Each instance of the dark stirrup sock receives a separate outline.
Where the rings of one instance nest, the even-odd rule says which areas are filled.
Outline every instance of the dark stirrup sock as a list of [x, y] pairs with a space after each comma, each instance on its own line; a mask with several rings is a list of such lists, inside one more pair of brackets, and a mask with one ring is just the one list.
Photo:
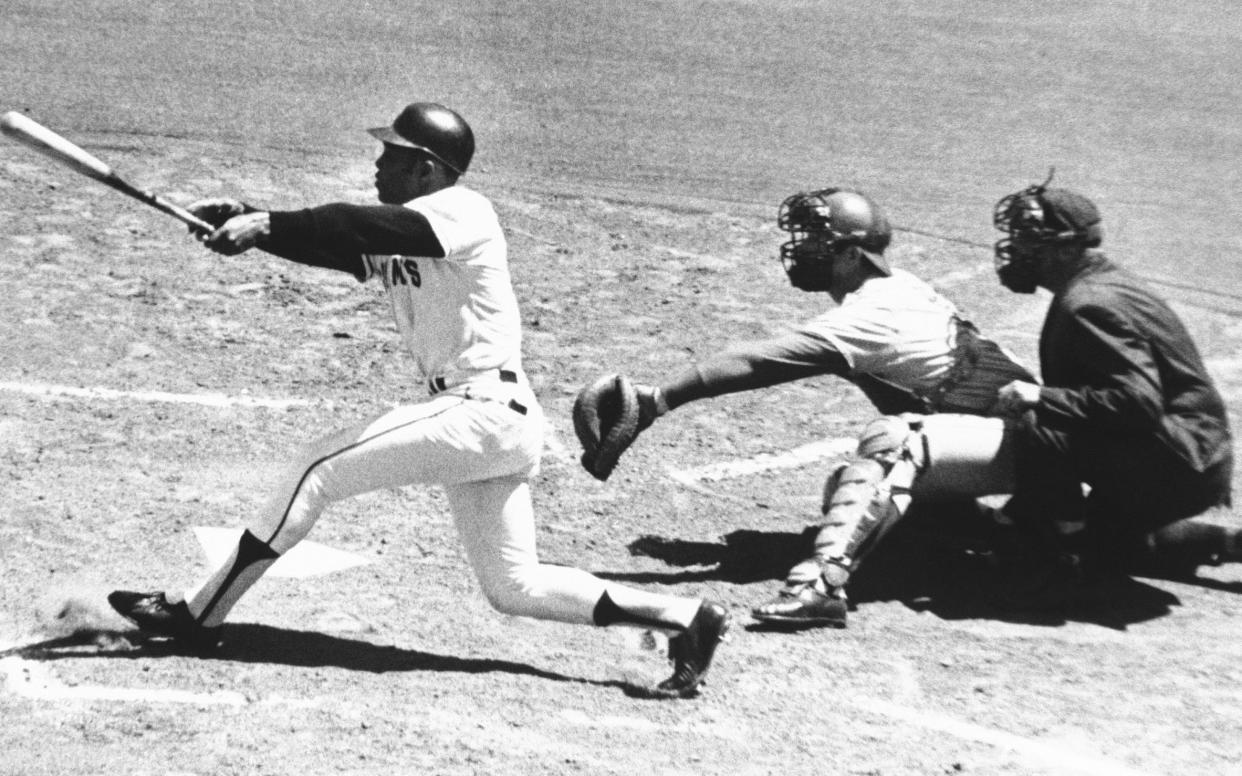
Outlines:
[[249, 567], [260, 561], [273, 560], [279, 557], [279, 553], [272, 549], [270, 545], [259, 539], [247, 529], [240, 537], [233, 562], [223, 582], [197, 619], [201, 623], [206, 621], [224, 597], [231, 594], [230, 588]]
[[593, 611], [593, 620], [595, 625], [605, 627], [619, 624], [672, 631], [683, 631], [685, 627], [677, 623], [668, 622], [627, 611], [616, 604], [607, 592], [603, 592]]

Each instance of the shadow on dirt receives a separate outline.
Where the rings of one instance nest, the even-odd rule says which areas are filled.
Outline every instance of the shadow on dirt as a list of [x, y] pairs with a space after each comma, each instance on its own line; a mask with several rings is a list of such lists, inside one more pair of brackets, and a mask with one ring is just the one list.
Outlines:
[[514, 661], [441, 655], [314, 632], [245, 623], [224, 625], [224, 643], [219, 649], [208, 652], [196, 652], [166, 640], [146, 639], [134, 632], [122, 633], [110, 632], [111, 640], [107, 643], [100, 642], [98, 633], [82, 633], [22, 646], [8, 652], [27, 660], [55, 660], [88, 657], [94, 658], [143, 659], [192, 656], [204, 660], [273, 664], [307, 668], [330, 667], [373, 673], [416, 671], [449, 672], [476, 674], [497, 672], [531, 676], [547, 680], [618, 688], [631, 695], [642, 695], [646, 689], [618, 680], [594, 680], [564, 675]]
[[673, 566], [683, 567], [707, 567], [671, 572], [594, 572], [601, 578], [617, 581], [668, 584], [715, 581], [743, 584], [773, 580], [782, 580], [791, 565], [807, 555], [812, 547], [816, 528], [810, 525], [800, 534], [739, 529], [723, 537], [724, 543], [681, 540], [649, 535], [643, 536], [630, 543], [629, 550], [632, 555], [655, 558]]
[[[865, 561], [849, 586], [853, 607], [877, 601], [899, 601], [915, 611], [926, 611], [946, 620], [987, 619], [1023, 624], [1057, 626], [1073, 620], [1124, 631], [1130, 625], [1165, 616], [1181, 603], [1177, 596], [1132, 576], [1119, 576], [1095, 582], [1076, 591], [1072, 600], [1056, 608], [1018, 610], [998, 602], [999, 575], [982, 548], [982, 540], [965, 526], [939, 515], [917, 515], [913, 511]], [[775, 593], [789, 568], [810, 554], [816, 528], [809, 526], [799, 534], [740, 529], [723, 537], [723, 543], [679, 540], [656, 536], [642, 536], [629, 545], [630, 554], [658, 559], [683, 570], [664, 572], [595, 572], [601, 578], [623, 582], [671, 584], [712, 581], [743, 585], [765, 582], [776, 583], [756, 594], [755, 604]], [[1242, 585], [1198, 577], [1193, 567], [1170, 571], [1147, 570], [1141, 576], [1242, 593]]]

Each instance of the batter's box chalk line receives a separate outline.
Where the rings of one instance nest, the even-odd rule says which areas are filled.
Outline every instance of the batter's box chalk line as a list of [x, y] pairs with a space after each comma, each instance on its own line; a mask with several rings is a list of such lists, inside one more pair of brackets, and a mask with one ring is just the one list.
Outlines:
[[112, 389], [103, 387], [81, 387], [39, 383], [28, 383], [9, 381], [0, 381], [0, 390], [48, 400], [73, 399], [101, 400], [185, 404], [213, 407], [247, 407], [273, 409], [286, 409], [309, 406], [315, 402], [299, 399], [281, 399], [244, 396], [233, 396], [217, 393], [192, 394], [157, 391], [132, 391]]

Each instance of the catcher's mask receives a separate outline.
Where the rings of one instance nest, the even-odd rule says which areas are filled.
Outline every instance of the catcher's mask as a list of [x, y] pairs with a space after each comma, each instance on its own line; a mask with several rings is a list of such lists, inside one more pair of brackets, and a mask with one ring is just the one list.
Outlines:
[[1047, 188], [1054, 174], [1051, 170], [1045, 181], [1004, 197], [994, 206], [993, 219], [994, 226], [1007, 235], [995, 243], [995, 266], [999, 280], [1006, 288], [1019, 293], [1033, 293], [1036, 288], [1040, 263], [1039, 247], [1077, 244], [1084, 248], [1100, 246], [1102, 239], [1101, 218], [1095, 205], [1087, 198], [1069, 190]]
[[831, 285], [833, 260], [847, 250], [856, 249], [884, 275], [891, 275], [891, 270], [883, 254], [891, 239], [891, 228], [885, 216], [874, 202], [861, 192], [840, 188], [827, 188], [821, 190], [795, 194], [782, 201], [778, 215], [778, 226], [793, 236], [780, 247], [780, 258], [792, 285], [804, 291], [828, 291]]

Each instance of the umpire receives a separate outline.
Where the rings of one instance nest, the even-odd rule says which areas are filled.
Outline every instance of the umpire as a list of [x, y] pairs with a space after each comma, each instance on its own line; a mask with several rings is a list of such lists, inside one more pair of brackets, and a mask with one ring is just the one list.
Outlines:
[[1101, 253], [1101, 216], [1092, 201], [1075, 192], [1047, 187], [1047, 182], [1001, 198], [994, 211], [994, 224], [1007, 235], [996, 244], [997, 273], [1002, 284], [1014, 292], [1031, 294], [1039, 286], [1054, 293], [1041, 333], [1039, 348], [1043, 385], [1018, 380], [1000, 389], [1001, 411], [1018, 419], [1015, 429], [1015, 489], [1003, 512], [1027, 538], [1046, 538], [1062, 569], [1052, 579], [1111, 572], [1153, 555], [1180, 555], [1185, 565], [1237, 553], [1232, 532], [1188, 517], [1231, 503], [1232, 441], [1225, 406], [1188, 332], [1176, 314], [1141, 281]]

